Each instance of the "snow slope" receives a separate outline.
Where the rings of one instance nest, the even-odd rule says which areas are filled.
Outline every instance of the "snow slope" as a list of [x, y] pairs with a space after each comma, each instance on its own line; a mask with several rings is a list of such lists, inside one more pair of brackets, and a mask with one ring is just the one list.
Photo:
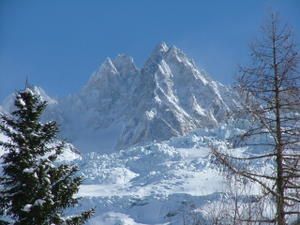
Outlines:
[[[105, 154], [100, 152], [83, 153], [79, 156], [70, 144], [59, 160], [70, 161], [79, 165], [81, 174], [85, 177], [84, 183], [80, 188], [78, 195], [82, 197], [81, 204], [75, 209], [69, 210], [71, 214], [78, 211], [92, 207], [96, 207], [96, 214], [86, 225], [135, 225], [146, 224], [150, 225], [167, 224], [181, 225], [186, 224], [194, 224], [195, 220], [206, 220], [208, 215], [217, 210], [222, 197], [228, 190], [228, 185], [217, 166], [211, 163], [210, 144], [217, 146], [221, 149], [226, 149], [226, 139], [233, 135], [241, 132], [240, 128], [236, 127], [234, 123], [220, 124], [214, 128], [201, 128], [179, 137], [174, 137], [167, 141], [155, 142]], [[235, 156], [240, 156], [255, 153], [255, 149], [234, 149]], [[255, 169], [268, 170], [270, 165], [263, 163], [255, 164]], [[251, 187], [251, 193], [257, 193], [256, 187]], [[0, 140], [6, 139], [2, 134]]]
[[[96, 207], [96, 214], [86, 225], [131, 225], [146, 224], [150, 225], [167, 224], [179, 225], [186, 224], [194, 224], [199, 220], [207, 220], [212, 213], [217, 213], [221, 206], [220, 202], [224, 196], [229, 191], [228, 184], [217, 165], [211, 162], [210, 145], [218, 146], [220, 149], [227, 150], [226, 139], [242, 131], [233, 124], [221, 124], [215, 128], [204, 128], [196, 130], [180, 137], [174, 137], [167, 141], [157, 142], [105, 154], [97, 152], [86, 153], [79, 155], [75, 152], [72, 145], [68, 146], [59, 160], [78, 164], [81, 173], [85, 178], [78, 194], [82, 199], [79, 206], [74, 209], [68, 210], [70, 214], [92, 207]], [[235, 155], [241, 157], [255, 154], [257, 149], [240, 148], [233, 150]], [[252, 165], [254, 170], [270, 171], [270, 164], [263, 161]], [[251, 186], [247, 183], [248, 189], [245, 193], [250, 194], [258, 193], [257, 186]], [[8, 140], [4, 136], [0, 134], [0, 140]], [[233, 208], [229, 204], [226, 213]]]
[[[223, 140], [229, 130], [223, 126], [217, 129], [201, 129], [181, 137], [175, 137], [167, 141], [129, 148], [129, 149], [107, 154], [94, 152], [77, 155], [70, 144], [59, 160], [70, 161], [79, 165], [81, 174], [85, 177], [84, 183], [81, 187], [78, 195], [83, 197], [80, 205], [75, 211], [71, 209], [70, 213], [92, 206], [96, 206], [96, 215], [89, 221], [88, 225], [117, 224], [165, 224], [171, 222], [175, 224], [182, 224], [182, 213], [190, 207], [203, 207], [211, 201], [218, 200], [220, 192], [224, 192], [225, 188], [222, 177], [216, 167], [210, 163], [210, 152], [207, 146], [212, 142], [217, 145], [224, 146]], [[7, 140], [6, 136], [0, 135], [1, 140]], [[236, 150], [241, 152], [244, 150]]]
[[[203, 71], [197, 68], [193, 60], [187, 57], [181, 50], [174, 46], [169, 46], [165, 43], [160, 43], [153, 51], [144, 66], [140, 69], [135, 66], [132, 57], [122, 54], [113, 59], [107, 58], [101, 66], [94, 73], [80, 92], [58, 100], [52, 99], [40, 88], [36, 88], [45, 100], [49, 101], [49, 106], [45, 115], [45, 119], [55, 119], [61, 126], [61, 135], [77, 146], [83, 152], [108, 152], [157, 141], [167, 140], [172, 137], [184, 135], [194, 129], [204, 127], [215, 127], [224, 120], [227, 113], [238, 105], [234, 93], [227, 87], [213, 80]], [[10, 112], [12, 100], [6, 100], [4, 107]]]
[[[96, 206], [96, 214], [88, 224], [92, 225], [113, 224], [126, 224], [130, 225], [137, 224], [182, 224], [185, 216], [192, 219], [184, 213], [190, 213], [192, 209], [201, 210], [196, 214], [199, 219], [205, 216], [205, 210], [213, 204], [219, 201], [223, 193], [228, 191], [228, 186], [216, 165], [211, 163], [211, 157], [208, 145], [213, 144], [222, 148], [227, 148], [223, 139], [240, 131], [227, 125], [212, 129], [200, 129], [181, 137], [175, 137], [170, 140], [131, 148], [114, 153], [104, 154], [92, 152], [83, 155], [82, 159], [75, 162], [80, 166], [82, 175], [86, 177], [85, 182], [80, 189], [79, 196], [83, 197], [81, 208]], [[236, 155], [249, 154], [249, 149], [235, 149]], [[256, 168], [265, 169], [268, 165], [256, 165]], [[255, 193], [255, 188], [252, 188], [252, 193]]]

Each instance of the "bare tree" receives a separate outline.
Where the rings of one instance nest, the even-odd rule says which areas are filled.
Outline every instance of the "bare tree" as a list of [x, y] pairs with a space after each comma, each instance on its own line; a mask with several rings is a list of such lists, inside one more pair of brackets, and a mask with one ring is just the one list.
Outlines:
[[[299, 210], [300, 198], [300, 149], [300, 78], [298, 69], [299, 63], [299, 57], [290, 27], [280, 24], [277, 14], [272, 14], [271, 19], [262, 29], [262, 38], [255, 42], [251, 47], [251, 54], [252, 64], [248, 67], [241, 67], [241, 75], [238, 79], [236, 88], [241, 98], [241, 108], [237, 114], [239, 118], [246, 119], [250, 121], [249, 125], [244, 133], [235, 139], [232, 147], [241, 146], [255, 147], [259, 152], [248, 157], [236, 157], [232, 154], [223, 152], [216, 148], [212, 149], [213, 154], [218, 162], [232, 173], [247, 179], [259, 185], [262, 189], [262, 195], [269, 197], [274, 203], [276, 213], [271, 218], [256, 218], [255, 221], [247, 220], [250, 222], [273, 223], [279, 225], [286, 225], [289, 220], [300, 214]], [[248, 164], [254, 164], [255, 160], [268, 163], [272, 166], [272, 170], [265, 172], [249, 169]]]
[[206, 204], [200, 209], [197, 211], [201, 212], [201, 213], [205, 220], [198, 225], [261, 225], [265, 223], [261, 220], [268, 217], [265, 216], [270, 212], [269, 208], [268, 201], [261, 201], [261, 196], [258, 198], [254, 195], [249, 194], [254, 185], [253, 183], [247, 182], [246, 183], [238, 181], [233, 177], [228, 179], [227, 188], [226, 186], [227, 192], [220, 195], [220, 199], [217, 201], [213, 201]]

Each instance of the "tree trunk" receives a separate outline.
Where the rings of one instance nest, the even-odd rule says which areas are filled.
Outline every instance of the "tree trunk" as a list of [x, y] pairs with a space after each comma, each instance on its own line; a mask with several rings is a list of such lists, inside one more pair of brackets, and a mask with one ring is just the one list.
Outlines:
[[284, 189], [283, 166], [283, 150], [281, 125], [280, 110], [281, 112], [280, 100], [279, 91], [280, 93], [278, 68], [276, 50], [276, 29], [275, 24], [273, 19], [272, 25], [273, 59], [274, 78], [275, 96], [275, 104], [276, 126], [276, 137], [277, 141], [276, 146], [276, 156], [277, 176], [276, 180], [277, 192], [277, 199], [276, 197], [277, 205], [277, 221], [278, 225], [286, 225], [284, 209]]

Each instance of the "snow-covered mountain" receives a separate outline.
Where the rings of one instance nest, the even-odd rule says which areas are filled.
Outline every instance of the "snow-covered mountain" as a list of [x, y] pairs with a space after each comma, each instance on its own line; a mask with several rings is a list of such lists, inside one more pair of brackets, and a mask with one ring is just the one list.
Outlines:
[[178, 48], [162, 43], [154, 48], [149, 58], [141, 69], [137, 68], [132, 58], [123, 54], [119, 55], [114, 59], [107, 58], [101, 66], [94, 73], [80, 92], [58, 100], [53, 100], [39, 88], [38, 91], [51, 103], [44, 118], [57, 120], [60, 124], [62, 136], [65, 137], [83, 152], [97, 151], [102, 152], [110, 152], [117, 149], [122, 149], [136, 145], [165, 140], [175, 136], [181, 136], [196, 128], [207, 127], [214, 127], [225, 119], [226, 113], [237, 106], [233, 92], [225, 86], [213, 80], [203, 71], [198, 69], [193, 60], [189, 58]]
[[[119, 55], [114, 59], [107, 58], [79, 93], [57, 100], [50, 97], [40, 88], [34, 86], [34, 91], [49, 103], [44, 119], [53, 119], [61, 123], [61, 133], [83, 153], [79, 155], [70, 143], [59, 160], [70, 161], [79, 165], [81, 174], [86, 178], [78, 194], [82, 198], [81, 204], [74, 210], [68, 212], [72, 213], [83, 208], [96, 207], [96, 214], [87, 225], [111, 225], [122, 224], [126, 225], [199, 224], [199, 220], [208, 222], [214, 217], [226, 212], [232, 213], [233, 205], [229, 184], [220, 173], [220, 168], [211, 162], [211, 154], [208, 146], [217, 146], [221, 149], [227, 150], [226, 140], [236, 134], [242, 133], [243, 126], [247, 126], [247, 120], [239, 125], [232, 123], [224, 123], [227, 113], [238, 106], [237, 98], [232, 90], [213, 80], [179, 49], [162, 43], [156, 47], [141, 70], [136, 67], [132, 58], [125, 55]], [[255, 148], [230, 149], [239, 157], [254, 155], [258, 152]], [[260, 171], [270, 171], [271, 165], [263, 160], [255, 163], [251, 168]], [[0, 112], [13, 110], [14, 94], [6, 99]], [[258, 192], [258, 186], [247, 184], [244, 191], [250, 195]], [[0, 134], [0, 141], [8, 138]], [[0, 156], [4, 150], [0, 148]], [[223, 201], [225, 195], [230, 196]]]

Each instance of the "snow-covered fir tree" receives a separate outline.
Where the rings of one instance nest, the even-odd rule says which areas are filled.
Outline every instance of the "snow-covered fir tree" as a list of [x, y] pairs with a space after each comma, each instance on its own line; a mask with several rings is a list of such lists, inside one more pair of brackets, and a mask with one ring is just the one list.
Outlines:
[[27, 225], [77, 225], [84, 224], [93, 213], [93, 209], [85, 211], [77, 215], [65, 216], [65, 209], [76, 206], [79, 199], [74, 196], [78, 191], [83, 178], [75, 174], [78, 170], [77, 166], [71, 164], [55, 163], [57, 157], [61, 154], [64, 147], [64, 142], [56, 140], [56, 135], [59, 129], [55, 121], [41, 123], [40, 118], [47, 105], [36, 93], [29, 88], [17, 93], [15, 101], [15, 111], [10, 115], [1, 115], [0, 131], [4, 133], [9, 139], [9, 141], [0, 143], [7, 152], [2, 156], [3, 166], [2, 176], [0, 179], [0, 224]]

